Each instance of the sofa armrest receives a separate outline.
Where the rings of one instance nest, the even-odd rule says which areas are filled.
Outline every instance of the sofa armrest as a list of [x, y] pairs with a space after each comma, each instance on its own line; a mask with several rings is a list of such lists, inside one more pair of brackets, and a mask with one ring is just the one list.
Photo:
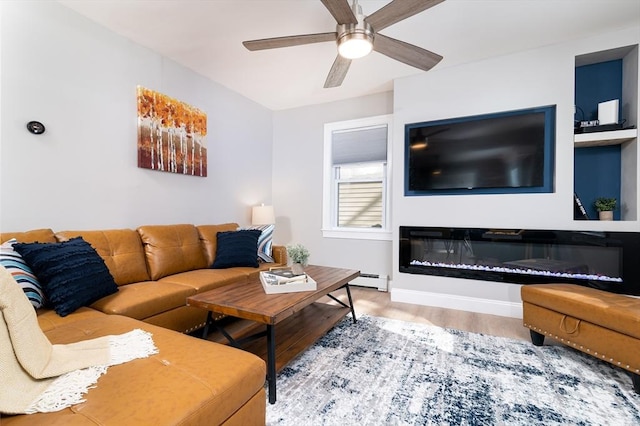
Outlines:
[[272, 246], [272, 256], [275, 262], [279, 264], [286, 265], [288, 260], [287, 258], [287, 254], [286, 247], [284, 246], [279, 246], [276, 245]]

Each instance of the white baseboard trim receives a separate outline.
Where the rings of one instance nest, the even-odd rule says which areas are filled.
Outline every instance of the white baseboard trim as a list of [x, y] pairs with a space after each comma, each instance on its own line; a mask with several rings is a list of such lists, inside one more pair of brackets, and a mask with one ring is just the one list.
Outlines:
[[390, 293], [391, 301], [452, 309], [516, 318], [522, 318], [522, 304], [518, 302], [509, 302], [447, 294], [427, 292], [403, 289], [392, 289]]
[[349, 282], [349, 285], [376, 288], [380, 291], [387, 292], [388, 279], [386, 275], [374, 274], [362, 274], [358, 277]]

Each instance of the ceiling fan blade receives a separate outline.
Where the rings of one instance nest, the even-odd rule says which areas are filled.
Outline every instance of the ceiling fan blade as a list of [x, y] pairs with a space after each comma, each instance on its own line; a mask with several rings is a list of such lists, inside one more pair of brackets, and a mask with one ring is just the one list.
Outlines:
[[348, 0], [321, 0], [324, 5], [329, 11], [332, 15], [338, 24], [357, 24], [358, 22], [356, 17], [353, 12]]
[[366, 18], [365, 21], [369, 23], [376, 32], [407, 18], [419, 13], [444, 1], [445, 0], [394, 0], [381, 8]]
[[338, 55], [335, 60], [328, 75], [323, 88], [328, 88], [337, 87], [341, 85], [346, 75], [348, 70], [351, 63], [350, 59], [343, 58], [342, 56]]
[[330, 41], [335, 41], [337, 37], [337, 32], [330, 32], [328, 33], [322, 33], [301, 35], [280, 37], [271, 38], [247, 41], [244, 41], [243, 44], [248, 50], [252, 51], [286, 47], [309, 44]]
[[433, 67], [443, 59], [442, 56], [417, 46], [394, 39], [380, 34], [376, 34], [374, 40], [373, 50], [399, 61], [417, 68], [427, 71]]

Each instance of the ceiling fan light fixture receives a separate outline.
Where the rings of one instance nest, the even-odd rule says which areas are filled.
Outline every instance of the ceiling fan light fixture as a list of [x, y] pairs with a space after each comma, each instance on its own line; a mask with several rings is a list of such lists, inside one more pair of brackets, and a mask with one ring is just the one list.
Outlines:
[[357, 0], [320, 0], [336, 21], [335, 32], [316, 33], [243, 41], [243, 45], [250, 51], [280, 48], [332, 41], [336, 43], [338, 53], [325, 81], [324, 88], [333, 88], [341, 85], [353, 60], [367, 55], [373, 50], [385, 56], [427, 72], [442, 60], [442, 56], [417, 46], [377, 33], [381, 30], [441, 3], [446, 0], [387, 0], [385, 5], [366, 17]]
[[347, 59], [355, 59], [363, 57], [367, 55], [371, 52], [373, 47], [372, 36], [369, 34], [358, 32], [347, 33], [338, 40], [338, 51], [341, 56]]

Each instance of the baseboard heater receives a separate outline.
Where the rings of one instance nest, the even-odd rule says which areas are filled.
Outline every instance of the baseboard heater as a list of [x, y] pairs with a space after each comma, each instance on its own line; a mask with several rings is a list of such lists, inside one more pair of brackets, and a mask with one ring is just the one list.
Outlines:
[[350, 286], [351, 285], [366, 287], [376, 288], [380, 291], [387, 291], [388, 281], [388, 276], [384, 275], [365, 273], [361, 273], [360, 276], [350, 282]]

